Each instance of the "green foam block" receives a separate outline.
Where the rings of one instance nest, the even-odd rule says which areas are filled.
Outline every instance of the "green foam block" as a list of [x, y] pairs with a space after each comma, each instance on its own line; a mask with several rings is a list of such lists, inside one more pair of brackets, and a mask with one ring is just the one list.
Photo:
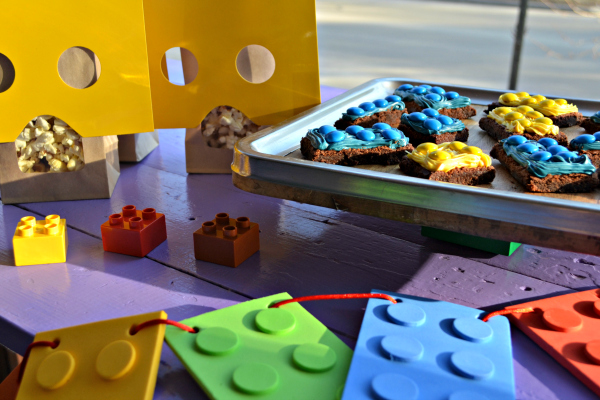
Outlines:
[[509, 242], [481, 237], [434, 228], [423, 226], [421, 228], [421, 235], [427, 237], [445, 241], [452, 243], [461, 245], [502, 255], [510, 256], [521, 244], [514, 242]]

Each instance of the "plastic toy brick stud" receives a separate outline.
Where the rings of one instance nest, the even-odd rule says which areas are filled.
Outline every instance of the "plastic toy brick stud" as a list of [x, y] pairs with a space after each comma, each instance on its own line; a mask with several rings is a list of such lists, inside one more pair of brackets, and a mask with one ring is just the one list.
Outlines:
[[194, 232], [194, 250], [196, 259], [232, 267], [236, 267], [259, 250], [260, 246], [259, 241], [259, 224], [250, 221], [247, 217], [240, 217], [236, 219], [230, 218], [227, 213], [218, 213], [214, 220], [203, 223], [201, 228]]
[[58, 341], [56, 348], [38, 347], [31, 351], [16, 400], [78, 400], [82, 398], [89, 400], [150, 400], [153, 396], [165, 329], [164, 325], [148, 327], [131, 335], [131, 328], [146, 321], [159, 318], [166, 318], [166, 312], [156, 312], [38, 333], [35, 337], [35, 341]]
[[135, 206], [128, 205], [122, 208], [122, 214], [114, 214], [109, 217], [109, 220], [101, 225], [101, 229], [103, 245], [105, 251], [119, 253], [139, 257], [143, 257], [167, 239], [166, 223], [164, 214], [157, 213], [154, 208], [147, 208], [141, 211], [137, 210]]
[[369, 299], [343, 394], [342, 400], [361, 400], [366, 399], [389, 400], [437, 399], [464, 400], [514, 400], [515, 395], [509, 321], [501, 315], [484, 322], [479, 318], [483, 311], [450, 303], [386, 292], [374, 291], [372, 293], [385, 293], [397, 299], [397, 305], [383, 299]]
[[43, 220], [36, 221], [35, 217], [31, 216], [23, 217], [17, 226], [13, 239], [13, 245], [15, 262], [15, 266], [57, 263], [65, 262], [68, 244], [66, 224], [66, 220], [57, 215], [49, 215]]
[[273, 303], [292, 298], [285, 293], [250, 301], [181, 321], [185, 324], [200, 330], [195, 334], [167, 326], [166, 341], [196, 380], [213, 400], [245, 400], [258, 397], [263, 400], [288, 399], [335, 399], [344, 384], [352, 355], [352, 351], [321, 323], [297, 303], [287, 304], [277, 308], [269, 308]]
[[521, 314], [511, 314], [509, 318], [527, 335], [600, 397], [600, 337], [598, 333], [600, 329], [600, 293], [598, 289], [585, 291], [534, 301], [511, 307], [508, 309], [532, 307], [536, 312]]

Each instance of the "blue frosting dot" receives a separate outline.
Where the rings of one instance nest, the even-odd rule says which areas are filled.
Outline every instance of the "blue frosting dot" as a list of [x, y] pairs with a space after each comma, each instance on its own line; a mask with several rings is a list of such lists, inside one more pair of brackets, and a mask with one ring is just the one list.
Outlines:
[[334, 131], [337, 129], [333, 126], [329, 125], [324, 125], [319, 128], [319, 133], [320, 133], [324, 135], [332, 131]]
[[573, 139], [573, 142], [580, 144], [588, 144], [593, 143], [597, 140], [596, 139], [593, 135], [589, 134], [583, 134]]
[[392, 95], [385, 97], [385, 101], [386, 100], [389, 102], [397, 102], [401, 101], [401, 98], [399, 96], [395, 95]]
[[375, 123], [372, 127], [374, 129], [384, 130], [385, 129], [390, 129], [391, 127], [389, 124], [380, 122], [379, 123]]
[[345, 138], [345, 133], [342, 131], [335, 130], [330, 132], [325, 135], [325, 140], [329, 143], [335, 143], [343, 141]]
[[436, 110], [430, 108], [426, 108], [422, 110], [422, 113], [428, 116], [429, 117], [437, 117], [439, 114], [440, 113]]
[[378, 99], [374, 101], [373, 100], [373, 104], [377, 107], [382, 108], [388, 106], [388, 101], [384, 99]]
[[364, 102], [359, 105], [359, 107], [362, 109], [368, 112], [376, 109], [376, 105], [374, 103], [370, 102]]
[[569, 161], [579, 156], [575, 153], [570, 151], [562, 151], [556, 154], [556, 156], [562, 157], [565, 161]]
[[533, 159], [535, 161], [545, 161], [549, 160], [552, 156], [552, 154], [550, 152], [546, 151], [537, 151], [533, 153], [532, 152], [531, 159]]
[[600, 117], [600, 111], [599, 111], [594, 114], [596, 117]]
[[442, 123], [436, 119], [428, 119], [424, 121], [424, 127], [430, 130], [437, 131], [441, 129], [442, 127]]
[[411, 89], [410, 92], [416, 94], [425, 94], [427, 90], [425, 88], [419, 87], [415, 87]]
[[390, 129], [386, 129], [381, 132], [382, 137], [389, 140], [396, 140], [400, 139], [401, 135], [399, 131], [398, 130]]
[[600, 132], [597, 132], [592, 135], [596, 138], [596, 141], [600, 141]]
[[431, 89], [431, 85], [423, 84], [419, 86], [419, 87], [427, 89]]
[[418, 122], [423, 121], [428, 118], [427, 117], [424, 113], [418, 112], [413, 112], [408, 115], [408, 119], [414, 122]]
[[426, 98], [433, 101], [438, 101], [442, 100], [442, 96], [438, 94], [434, 93], [429, 93], [424, 97]]
[[554, 146], [547, 147], [547, 151], [548, 151], [553, 155], [557, 155], [558, 153], [568, 151], [568, 149], [563, 146], [559, 145], [552, 145]]
[[356, 135], [356, 134], [365, 129], [361, 126], [357, 125], [352, 125], [348, 127], [347, 127], [345, 131], [349, 134]]
[[442, 123], [444, 125], [451, 125], [455, 122], [454, 121], [452, 118], [445, 115], [439, 115], [436, 119]]
[[518, 145], [516, 149], [520, 152], [531, 153], [535, 152], [538, 150], [538, 146], [532, 143], [523, 143], [519, 145]]
[[440, 94], [440, 95], [445, 93], [445, 90], [443, 88], [436, 86], [434, 87], [432, 87], [430, 91], [431, 93], [435, 93]]
[[506, 139], [506, 143], [510, 144], [511, 145], [519, 145], [526, 142], [528, 140], [523, 136], [517, 135], [513, 135]]
[[542, 145], [547, 148], [548, 148], [551, 146], [557, 145], [558, 143], [555, 139], [549, 138], [542, 138], [538, 140], [538, 143]]
[[356, 135], [357, 138], [364, 141], [371, 141], [375, 139], [375, 135], [373, 131], [371, 130], [366, 129], [359, 131]]
[[357, 116], [361, 116], [365, 114], [365, 112], [362, 108], [356, 107], [352, 107], [347, 110], [347, 114], [350, 115]]
[[404, 84], [402, 85], [397, 89], [402, 90], [408, 90], [413, 88], [413, 85], [411, 84]]
[[455, 98], [459, 97], [459, 94], [457, 92], [451, 91], [445, 93], [445, 97], [449, 100], [455, 99]]

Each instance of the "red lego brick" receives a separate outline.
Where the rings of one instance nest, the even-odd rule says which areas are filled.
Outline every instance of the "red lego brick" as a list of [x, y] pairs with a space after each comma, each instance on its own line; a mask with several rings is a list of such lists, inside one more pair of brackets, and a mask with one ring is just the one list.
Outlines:
[[259, 238], [259, 224], [250, 221], [247, 217], [240, 217], [236, 219], [230, 218], [227, 213], [218, 213], [214, 220], [203, 223], [201, 228], [194, 232], [194, 250], [196, 259], [209, 262], [232, 267], [236, 267], [260, 249]]
[[509, 307], [508, 309], [533, 307], [535, 311], [531, 313], [512, 314], [508, 317], [513, 323], [564, 367], [600, 397], [600, 335], [600, 293], [598, 289], [585, 291], [534, 301]]
[[139, 257], [143, 257], [167, 239], [166, 223], [164, 214], [156, 213], [155, 209], [151, 208], [147, 208], [141, 211], [137, 210], [135, 206], [128, 205], [122, 208], [122, 214], [114, 214], [110, 216], [108, 221], [101, 225], [101, 229], [103, 245], [105, 251], [119, 253]]

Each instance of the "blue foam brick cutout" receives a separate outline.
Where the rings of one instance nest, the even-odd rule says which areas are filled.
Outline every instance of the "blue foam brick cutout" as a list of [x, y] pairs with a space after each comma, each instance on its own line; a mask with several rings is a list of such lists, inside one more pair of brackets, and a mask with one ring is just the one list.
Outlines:
[[381, 291], [373, 291], [373, 293], [385, 293], [399, 300], [397, 305], [383, 299], [369, 299], [343, 394], [342, 400], [361, 400], [366, 399], [389, 400], [504, 400], [515, 399], [515, 388], [509, 323], [506, 317], [496, 316], [485, 322], [480, 320], [483, 311], [451, 303]]

